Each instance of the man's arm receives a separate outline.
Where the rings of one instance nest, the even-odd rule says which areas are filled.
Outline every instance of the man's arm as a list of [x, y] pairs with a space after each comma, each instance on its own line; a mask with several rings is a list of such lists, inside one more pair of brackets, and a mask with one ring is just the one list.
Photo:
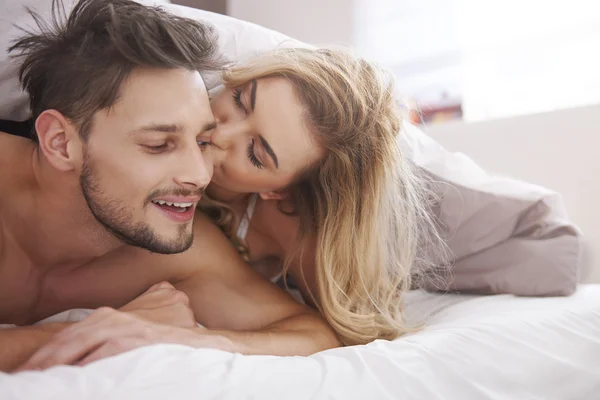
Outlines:
[[121, 259], [125, 264], [139, 263], [149, 270], [161, 269], [168, 272], [169, 278], [177, 288], [187, 294], [196, 319], [206, 327], [176, 327], [163, 324], [159, 318], [153, 321], [148, 317], [106, 308], [99, 309], [83, 321], [69, 327], [56, 335], [24, 364], [21, 369], [42, 369], [61, 364], [75, 364], [82, 365], [136, 348], [156, 343], [174, 343], [200, 348], [212, 348], [245, 354], [306, 355], [341, 345], [335, 333], [322, 317], [297, 302], [275, 285], [265, 280], [245, 263], [219, 229], [203, 215], [198, 215], [195, 225], [195, 238], [193, 247], [181, 254], [168, 256], [143, 253], [130, 260]]
[[[170, 283], [162, 282], [154, 285], [138, 297], [119, 309], [120, 314], [127, 314], [131, 318], [135, 318], [152, 323], [165, 325], [167, 329], [175, 331], [179, 328], [186, 328], [197, 327], [187, 296], [174, 288]], [[53, 336], [71, 326], [75, 326], [79, 322], [61, 322], [30, 326], [4, 329], [0, 329], [0, 371], [11, 371], [20, 366], [42, 347], [52, 340]]]
[[[6, 372], [11, 371], [27, 359], [42, 346], [47, 343], [54, 334], [64, 328], [67, 324], [54, 323], [41, 326], [33, 326], [9, 328], [0, 328], [0, 372]], [[0, 219], [0, 256], [4, 254], [4, 230]], [[0, 131], [0, 143], [9, 135]], [[3, 176], [0, 174], [0, 187], [5, 189], [4, 185]], [[3, 157], [0, 161], [1, 168], [4, 160], [5, 161]], [[4, 189], [2, 194], [7, 193]], [[0, 263], [2, 263], [2, 259], [0, 257]], [[2, 203], [0, 202], [0, 208]]]
[[204, 214], [197, 213], [195, 223], [195, 236], [194, 245], [186, 252], [169, 259], [184, 276], [179, 282], [174, 282], [174, 286], [188, 295], [197, 320], [210, 330], [209, 334], [221, 336], [228, 339], [229, 345], [223, 349], [246, 354], [307, 355], [326, 349], [339, 346], [340, 342], [332, 329], [322, 317], [307, 307], [298, 303], [288, 294], [272, 283], [267, 281], [243, 261], [230, 242], [215, 225]]
[[70, 325], [67, 323], [54, 323], [44, 325], [13, 328], [0, 329], [0, 371], [7, 372], [12, 370], [21, 364], [26, 360], [36, 351], [48, 342], [54, 334], [60, 331]]

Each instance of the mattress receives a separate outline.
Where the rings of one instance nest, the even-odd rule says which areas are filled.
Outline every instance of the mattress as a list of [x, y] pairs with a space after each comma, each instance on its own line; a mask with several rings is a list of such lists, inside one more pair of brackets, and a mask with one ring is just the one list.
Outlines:
[[60, 366], [41, 372], [26, 372], [14, 375], [0, 374], [0, 399], [162, 399], [187, 398], [210, 399], [540, 399], [548, 400], [557, 399], [600, 399], [600, 285], [581, 285], [573, 296], [549, 298], [524, 298], [507, 295], [487, 296], [410, 292], [407, 303], [409, 320], [414, 324], [424, 323], [422, 329], [393, 341], [376, 341], [367, 345], [333, 349], [306, 357], [246, 356], [208, 349], [196, 349], [175, 345], [155, 345], [142, 348], [82, 367]]

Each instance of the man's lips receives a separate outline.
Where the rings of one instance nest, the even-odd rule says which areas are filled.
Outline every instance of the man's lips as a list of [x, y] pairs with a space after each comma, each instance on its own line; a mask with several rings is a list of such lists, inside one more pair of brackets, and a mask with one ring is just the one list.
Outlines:
[[197, 202], [201, 199], [201, 196], [160, 196], [155, 198], [150, 202], [170, 219], [176, 222], [188, 222], [193, 218]]
[[195, 203], [169, 203], [159, 204], [162, 202], [157, 202], [153, 201], [152, 205], [158, 209], [170, 219], [176, 222], [180, 223], [184, 222], [188, 222], [193, 219], [195, 211]]
[[166, 204], [170, 206], [191, 206], [201, 200], [201, 196], [161, 196], [153, 199], [152, 198], [152, 202], [156, 204], [162, 205]]

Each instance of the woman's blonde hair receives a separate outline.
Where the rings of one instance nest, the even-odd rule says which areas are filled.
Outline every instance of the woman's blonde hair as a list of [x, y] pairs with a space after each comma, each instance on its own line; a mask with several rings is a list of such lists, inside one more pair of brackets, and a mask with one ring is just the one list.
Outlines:
[[[293, 260], [300, 259], [309, 237], [316, 237], [316, 271], [318, 307], [345, 345], [363, 344], [379, 338], [393, 339], [411, 330], [403, 319], [403, 294], [411, 288], [412, 276], [430, 265], [427, 255], [440, 243], [430, 209], [431, 203], [426, 186], [400, 146], [401, 121], [395, 100], [392, 76], [372, 64], [345, 51], [338, 50], [293, 48], [276, 50], [223, 72], [223, 79], [225, 87], [238, 87], [252, 80], [268, 77], [283, 77], [293, 84], [297, 96], [306, 108], [305, 121], [317, 144], [325, 150], [325, 156], [315, 165], [300, 173], [294, 183], [286, 189], [300, 223], [300, 240]], [[226, 232], [231, 233], [231, 219], [218, 212], [220, 225], [227, 225]], [[285, 263], [286, 270], [291, 260], [291, 255]]]

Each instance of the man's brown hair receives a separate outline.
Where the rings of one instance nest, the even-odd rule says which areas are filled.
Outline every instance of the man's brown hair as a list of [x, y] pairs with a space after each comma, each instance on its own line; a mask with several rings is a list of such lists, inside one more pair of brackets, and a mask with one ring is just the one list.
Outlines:
[[46, 109], [56, 109], [79, 127], [80, 134], [85, 141], [90, 130], [93, 115], [98, 111], [112, 106], [118, 98], [121, 85], [134, 69], [140, 67], [150, 67], [170, 69], [181, 68], [200, 71], [212, 71], [222, 69], [222, 64], [218, 50], [217, 37], [212, 28], [199, 22], [171, 14], [159, 8], [142, 5], [131, 0], [79, 0], [67, 17], [62, 0], [53, 0], [51, 21], [46, 21], [32, 9], [28, 10], [37, 25], [38, 31], [22, 29], [26, 34], [12, 43], [9, 51], [22, 60], [19, 72], [20, 83], [28, 94], [33, 118], [37, 118]]

